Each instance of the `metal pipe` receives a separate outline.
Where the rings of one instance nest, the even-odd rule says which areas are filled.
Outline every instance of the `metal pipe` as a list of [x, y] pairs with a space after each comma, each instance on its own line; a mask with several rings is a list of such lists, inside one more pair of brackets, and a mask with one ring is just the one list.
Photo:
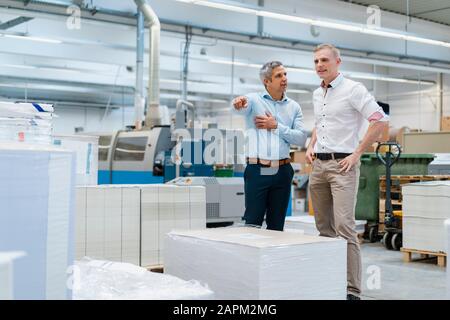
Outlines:
[[175, 128], [178, 129], [186, 128], [188, 127], [185, 114], [185, 110], [184, 110], [183, 106], [186, 106], [191, 112], [192, 122], [194, 122], [195, 118], [195, 108], [193, 104], [185, 100], [181, 99], [177, 101], [176, 106], [176, 115]]
[[138, 9], [137, 18], [137, 34], [136, 57], [136, 76], [135, 95], [135, 99], [134, 103], [135, 107], [135, 126], [136, 130], [142, 129], [142, 121], [143, 111], [145, 103], [145, 98], [143, 93], [144, 89], [144, 76], [143, 74], [144, 66], [143, 62], [144, 58], [144, 50], [145, 46], [144, 35], [144, 16], [142, 12]]
[[145, 127], [149, 127], [161, 124], [161, 116], [159, 108], [160, 96], [160, 60], [160, 23], [156, 14], [146, 0], [134, 0], [139, 9], [143, 14], [150, 30], [150, 45], [149, 68], [149, 82], [148, 97], [145, 123]]

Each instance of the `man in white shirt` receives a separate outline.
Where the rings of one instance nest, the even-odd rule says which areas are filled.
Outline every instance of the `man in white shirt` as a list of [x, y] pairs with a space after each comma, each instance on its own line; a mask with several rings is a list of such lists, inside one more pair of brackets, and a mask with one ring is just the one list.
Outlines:
[[[360, 248], [355, 227], [355, 210], [359, 181], [360, 157], [369, 146], [374, 143], [388, 124], [388, 118], [374, 98], [362, 84], [346, 78], [338, 71], [341, 61], [339, 50], [331, 44], [321, 44], [314, 51], [314, 60], [316, 72], [322, 80], [321, 86], [313, 92], [313, 98], [315, 125], [306, 155], [307, 160], [314, 167], [309, 180], [310, 193], [315, 215], [316, 226], [321, 236], [334, 237], [341, 237], [347, 240], [347, 300], [359, 300], [361, 291], [361, 261]], [[366, 121], [371, 123], [360, 144], [359, 133]]]

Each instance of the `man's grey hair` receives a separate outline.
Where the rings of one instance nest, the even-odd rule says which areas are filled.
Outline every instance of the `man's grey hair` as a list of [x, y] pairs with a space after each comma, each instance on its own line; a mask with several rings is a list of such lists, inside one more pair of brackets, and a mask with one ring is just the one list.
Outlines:
[[277, 68], [275, 67], [283, 66], [283, 64], [279, 61], [271, 61], [266, 63], [261, 67], [260, 72], [260, 78], [263, 84], [264, 84], [264, 79], [269, 79], [269, 81], [272, 77], [273, 69]]
[[314, 50], [314, 54], [315, 53], [319, 51], [324, 49], [328, 49], [332, 51], [336, 58], [340, 58], [340, 51], [335, 46], [331, 44], [328, 44], [324, 43], [326, 44], [321, 44], [317, 46]]

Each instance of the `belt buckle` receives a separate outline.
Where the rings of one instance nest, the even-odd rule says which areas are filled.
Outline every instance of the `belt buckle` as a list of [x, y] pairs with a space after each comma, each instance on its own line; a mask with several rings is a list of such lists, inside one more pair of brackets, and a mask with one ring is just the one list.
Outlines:
[[280, 160], [271, 160], [270, 165], [270, 167], [279, 167], [280, 165]]

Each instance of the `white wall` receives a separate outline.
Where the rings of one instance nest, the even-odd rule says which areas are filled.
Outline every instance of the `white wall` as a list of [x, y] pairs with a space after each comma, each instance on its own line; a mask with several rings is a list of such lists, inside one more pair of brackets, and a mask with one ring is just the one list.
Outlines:
[[60, 108], [56, 107], [55, 113], [58, 117], [54, 119], [53, 123], [54, 127], [54, 133], [61, 134], [73, 134], [75, 127], [83, 127], [85, 132], [108, 132], [125, 128], [126, 125], [134, 124], [134, 109], [130, 107], [121, 108], [110, 110], [102, 121], [105, 109], [93, 108], [62, 107]]

